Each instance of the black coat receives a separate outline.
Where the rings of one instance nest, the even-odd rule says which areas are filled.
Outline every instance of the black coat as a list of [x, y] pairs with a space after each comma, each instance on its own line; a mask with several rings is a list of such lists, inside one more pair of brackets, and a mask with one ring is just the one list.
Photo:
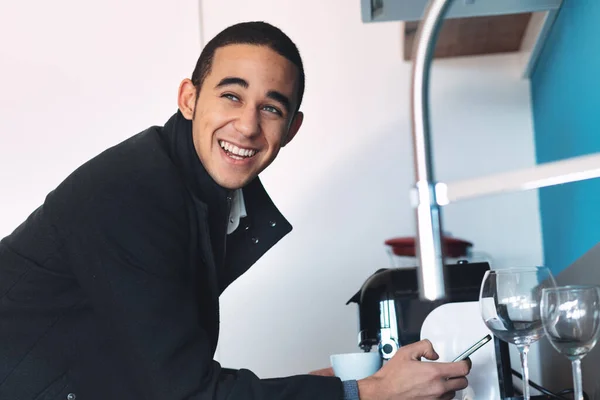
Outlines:
[[213, 360], [218, 336], [218, 298], [222, 291], [292, 229], [273, 204], [257, 178], [243, 190], [248, 214], [233, 235], [225, 236], [230, 193], [216, 185], [202, 167], [193, 149], [190, 123], [178, 112], [162, 127], [152, 127], [109, 149], [80, 167], [48, 195], [43, 205], [9, 236], [0, 241], [0, 400], [62, 400], [69, 399], [85, 400], [274, 399], [342, 399], [342, 382], [337, 378], [304, 375], [262, 380], [248, 370], [227, 370]]

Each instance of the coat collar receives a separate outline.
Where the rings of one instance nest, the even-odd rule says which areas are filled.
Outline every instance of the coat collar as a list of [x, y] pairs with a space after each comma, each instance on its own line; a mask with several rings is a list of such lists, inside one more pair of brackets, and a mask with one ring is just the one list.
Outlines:
[[184, 117], [179, 109], [166, 123], [163, 130], [163, 135], [169, 146], [173, 158], [183, 175], [187, 185], [196, 197], [203, 202], [212, 210], [216, 207], [221, 207], [226, 201], [227, 197], [231, 197], [234, 192], [218, 185], [208, 173], [201, 162], [196, 152], [193, 141], [192, 126], [192, 122]]

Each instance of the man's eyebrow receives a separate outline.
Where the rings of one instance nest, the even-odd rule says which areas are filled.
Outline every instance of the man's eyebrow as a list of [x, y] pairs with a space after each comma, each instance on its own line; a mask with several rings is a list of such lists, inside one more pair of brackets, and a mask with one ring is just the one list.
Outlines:
[[[238, 85], [246, 89], [249, 87], [249, 83], [242, 78], [236, 77], [225, 77], [219, 81], [215, 88], [220, 88], [225, 86], [234, 85]], [[267, 92], [267, 97], [268, 97], [282, 104], [288, 113], [290, 111], [290, 99], [285, 95], [277, 91], [272, 90]]]
[[287, 112], [290, 112], [290, 101], [288, 97], [279, 92], [275, 91], [270, 91], [268, 92], [267, 93], [267, 97], [268, 97], [276, 101], [277, 101], [283, 105]]
[[237, 77], [224, 77], [215, 87], [215, 88], [219, 88], [224, 86], [233, 85], [238, 85], [243, 87], [244, 88], [248, 88], [249, 85], [247, 81], [241, 78]]

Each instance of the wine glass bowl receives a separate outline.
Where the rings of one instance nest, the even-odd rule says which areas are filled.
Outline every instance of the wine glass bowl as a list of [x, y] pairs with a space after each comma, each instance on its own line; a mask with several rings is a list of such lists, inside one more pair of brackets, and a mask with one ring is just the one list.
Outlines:
[[548, 268], [542, 267], [533, 267], [529, 268], [511, 268], [486, 271], [483, 279], [480, 292], [480, 307], [482, 319], [490, 331], [501, 340], [516, 345], [519, 350], [523, 375], [523, 394], [525, 400], [530, 398], [528, 381], [529, 377], [527, 362], [527, 356], [530, 345], [539, 340], [545, 333], [540, 312], [542, 293], [544, 288], [552, 288], [556, 286], [554, 279]]
[[544, 289], [541, 304], [541, 313], [544, 330], [552, 346], [560, 353], [566, 356], [572, 363], [573, 376], [576, 400], [583, 399], [583, 393], [581, 371], [581, 359], [595, 347], [600, 334], [600, 287], [587, 285], [571, 285]]
[[540, 306], [542, 289], [555, 287], [554, 279], [548, 269], [543, 267], [535, 267], [533, 268], [513, 268], [487, 271], [484, 277], [480, 293], [480, 307], [483, 320], [487, 327], [491, 330], [493, 334], [502, 340], [520, 346], [527, 346], [539, 340], [545, 334], [540, 314]]
[[559, 352], [571, 360], [584, 357], [597, 343], [600, 330], [600, 288], [593, 286], [565, 286], [544, 291], [542, 302], [542, 316], [544, 329], [552, 346]]

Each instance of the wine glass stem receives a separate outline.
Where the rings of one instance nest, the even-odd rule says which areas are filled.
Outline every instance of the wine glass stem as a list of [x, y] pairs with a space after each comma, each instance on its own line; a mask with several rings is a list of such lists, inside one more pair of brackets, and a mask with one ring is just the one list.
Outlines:
[[525, 346], [520, 346], [518, 347], [520, 355], [521, 365], [522, 369], [523, 395], [523, 400], [530, 400], [529, 376], [528, 361], [528, 356], [529, 346], [527, 345]]
[[581, 361], [578, 359], [572, 361], [572, 367], [574, 386], [574, 400], [582, 400], [584, 399], [583, 395], [582, 382]]

